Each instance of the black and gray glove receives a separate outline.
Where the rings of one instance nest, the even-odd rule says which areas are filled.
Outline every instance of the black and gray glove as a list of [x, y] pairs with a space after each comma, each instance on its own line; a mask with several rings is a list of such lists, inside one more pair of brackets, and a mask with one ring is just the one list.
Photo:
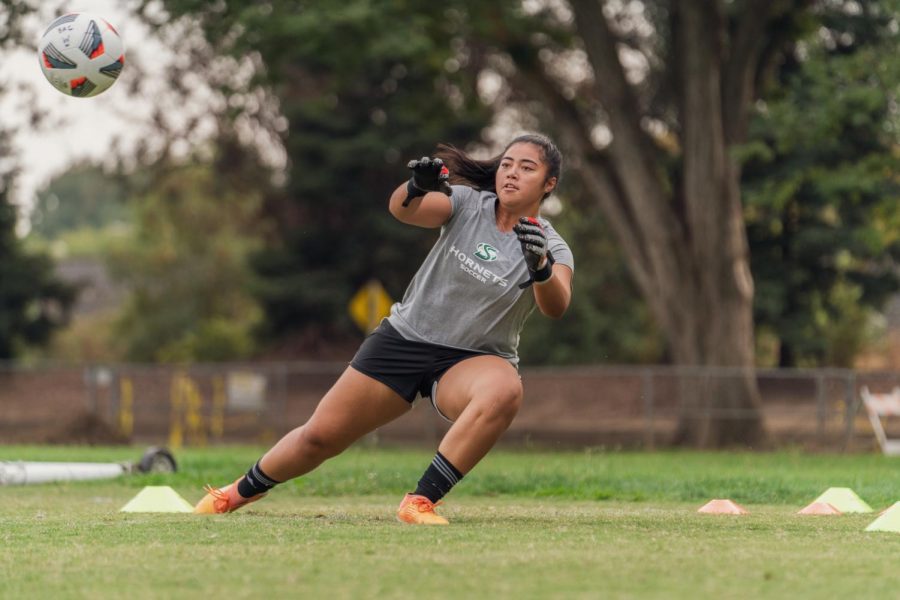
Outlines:
[[412, 199], [423, 195], [428, 192], [440, 192], [450, 196], [452, 191], [449, 181], [449, 171], [441, 159], [437, 158], [422, 157], [421, 159], [410, 161], [407, 166], [413, 173], [407, 185], [407, 196], [401, 206], [407, 206]]
[[[520, 285], [521, 289], [527, 287], [533, 283], [541, 283], [548, 280], [552, 275], [552, 266], [554, 262], [552, 255], [548, 249], [547, 238], [543, 228], [537, 219], [522, 216], [513, 228], [518, 238], [530, 276], [529, 281]], [[544, 265], [540, 266], [543, 261]]]

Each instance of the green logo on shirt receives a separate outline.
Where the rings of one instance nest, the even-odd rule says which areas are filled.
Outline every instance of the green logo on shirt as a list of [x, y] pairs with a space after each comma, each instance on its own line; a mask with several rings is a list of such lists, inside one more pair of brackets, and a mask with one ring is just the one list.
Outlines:
[[495, 261], [498, 257], [497, 250], [491, 245], [484, 243], [478, 243], [474, 255], [478, 258], [485, 261]]

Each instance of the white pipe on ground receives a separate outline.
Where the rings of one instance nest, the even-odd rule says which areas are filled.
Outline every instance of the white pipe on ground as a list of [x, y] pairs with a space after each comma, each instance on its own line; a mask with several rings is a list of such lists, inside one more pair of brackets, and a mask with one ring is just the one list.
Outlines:
[[87, 463], [0, 461], [0, 485], [14, 485], [35, 484], [51, 482], [106, 479], [115, 478], [131, 471], [127, 464], [112, 463]]

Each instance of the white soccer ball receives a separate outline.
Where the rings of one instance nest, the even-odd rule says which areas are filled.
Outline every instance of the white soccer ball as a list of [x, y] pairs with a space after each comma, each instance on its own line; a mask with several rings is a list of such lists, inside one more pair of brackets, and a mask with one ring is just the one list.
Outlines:
[[98, 95], [112, 86], [120, 74], [124, 64], [124, 44], [114, 27], [104, 19], [85, 13], [72, 13], [60, 17], [53, 21], [41, 37], [38, 47], [38, 55], [43, 73], [51, 84], [62, 93], [75, 97], [90, 97]]

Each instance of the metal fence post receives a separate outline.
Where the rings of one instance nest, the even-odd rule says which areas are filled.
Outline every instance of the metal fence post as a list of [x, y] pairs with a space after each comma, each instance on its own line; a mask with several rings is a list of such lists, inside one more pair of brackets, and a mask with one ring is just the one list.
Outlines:
[[645, 426], [645, 444], [647, 449], [653, 450], [655, 446], [654, 417], [653, 386], [653, 373], [649, 368], [642, 369], [641, 384], [642, 394], [644, 402]]
[[90, 364], [84, 367], [83, 378], [86, 385], [86, 407], [90, 415], [96, 415], [98, 408], [98, 397], [96, 379], [93, 365]]
[[826, 412], [827, 408], [826, 405], [825, 388], [822, 374], [817, 372], [815, 377], [816, 387], [817, 415], [817, 435], [820, 443], [824, 443]]
[[850, 371], [845, 378], [845, 433], [842, 448], [842, 452], [846, 452], [854, 432], [854, 422], [859, 402], [856, 391], [857, 385], [857, 377], [855, 371]]
[[111, 378], [107, 416], [109, 423], [118, 423], [118, 417], [121, 404], [120, 390], [121, 378], [121, 374], [118, 369], [109, 368], [112, 374]]
[[284, 435], [290, 426], [288, 419], [289, 373], [287, 363], [283, 363], [277, 371], [278, 375], [279, 401], [280, 416], [279, 421], [282, 425], [282, 429], [277, 434]]

